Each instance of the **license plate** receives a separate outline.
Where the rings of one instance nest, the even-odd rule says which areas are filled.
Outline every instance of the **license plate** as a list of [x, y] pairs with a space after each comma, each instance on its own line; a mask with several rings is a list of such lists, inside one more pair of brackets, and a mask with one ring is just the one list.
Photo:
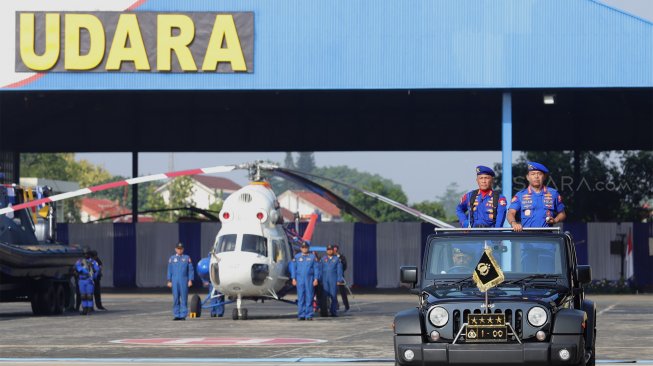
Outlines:
[[504, 314], [469, 314], [465, 333], [467, 342], [503, 342], [507, 341], [507, 328]]

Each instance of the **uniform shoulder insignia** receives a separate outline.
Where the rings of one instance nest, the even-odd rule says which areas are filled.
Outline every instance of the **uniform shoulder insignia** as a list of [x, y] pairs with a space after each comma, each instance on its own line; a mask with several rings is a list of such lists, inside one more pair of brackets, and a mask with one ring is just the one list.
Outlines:
[[502, 197], [502, 198], [499, 199], [499, 204], [502, 206], [506, 206], [507, 204], [507, 203], [506, 199]]
[[518, 199], [519, 198], [515, 195], [512, 199], [511, 202], [516, 202]]
[[173, 257], [169, 258], [169, 263], [172, 263], [172, 258]]
[[464, 203], [466, 200], [467, 195], [466, 193], [462, 195], [460, 203]]

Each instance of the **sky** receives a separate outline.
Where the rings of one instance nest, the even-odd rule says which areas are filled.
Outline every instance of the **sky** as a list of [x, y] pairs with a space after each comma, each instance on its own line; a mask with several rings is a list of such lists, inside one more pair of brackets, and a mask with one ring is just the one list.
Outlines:
[[[443, 194], [450, 183], [457, 183], [461, 189], [471, 189], [475, 187], [475, 167], [482, 164], [491, 167], [501, 160], [501, 152], [477, 152], [315, 152], [316, 166], [329, 166], [346, 165], [357, 170], [381, 175], [401, 185], [411, 203], [427, 200], [431, 201]], [[258, 160], [269, 160], [283, 164], [285, 153], [281, 152], [255, 153], [173, 153], [173, 170], [180, 170], [250, 162]], [[83, 159], [102, 166], [114, 175], [131, 176], [131, 153], [79, 153], [75, 155], [78, 160]], [[169, 171], [171, 153], [140, 153], [139, 158], [139, 176], [160, 173]], [[240, 171], [221, 175], [242, 185], [247, 183], [246, 171]], [[520, 153], [514, 152], [513, 161], [518, 157]]]

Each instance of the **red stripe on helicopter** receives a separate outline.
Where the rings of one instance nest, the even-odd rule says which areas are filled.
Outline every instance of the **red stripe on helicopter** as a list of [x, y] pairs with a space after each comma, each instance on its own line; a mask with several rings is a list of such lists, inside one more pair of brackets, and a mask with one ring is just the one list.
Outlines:
[[188, 170], [173, 172], [163, 174], [171, 178], [175, 177], [191, 175], [202, 174], [205, 172], [201, 169], [190, 169], [192, 170]]
[[14, 211], [22, 209], [36, 206], [41, 204], [53, 202], [50, 198], [43, 198], [41, 199], [40, 199], [16, 205], [11, 207]]
[[113, 182], [95, 186], [87, 188], [93, 192], [101, 191], [104, 190], [128, 185], [128, 182], [124, 181], [115, 181], [117, 182]]

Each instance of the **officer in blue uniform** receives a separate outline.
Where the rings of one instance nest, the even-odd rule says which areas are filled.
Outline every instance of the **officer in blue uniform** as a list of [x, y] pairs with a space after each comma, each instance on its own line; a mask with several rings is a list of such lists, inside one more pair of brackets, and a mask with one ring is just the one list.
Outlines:
[[184, 254], [184, 245], [180, 241], [175, 248], [176, 254], [170, 257], [167, 272], [167, 287], [172, 288], [173, 298], [173, 312], [174, 316], [173, 320], [185, 320], [188, 313], [187, 299], [188, 293], [188, 289], [192, 284], [192, 280], [194, 272], [190, 256]]
[[100, 270], [98, 263], [92, 258], [92, 252], [88, 249], [84, 249], [85, 258], [77, 260], [75, 267], [78, 274], [78, 281], [81, 298], [81, 302], [82, 308], [81, 315], [86, 315], [93, 310], [94, 280], [96, 280]]
[[332, 245], [327, 245], [326, 250], [326, 255], [321, 260], [321, 267], [322, 289], [327, 299], [330, 299], [331, 303], [330, 302], [329, 312], [332, 317], [336, 317], [338, 304], [337, 299], [337, 290], [338, 284], [344, 284], [342, 263], [338, 257], [334, 253], [334, 249]]
[[[515, 232], [520, 232], [525, 227], [549, 227], [566, 219], [565, 208], [562, 197], [555, 189], [546, 186], [544, 182], [549, 172], [544, 165], [534, 162], [528, 162], [528, 172], [526, 177], [529, 183], [527, 188], [518, 192], [512, 199], [507, 215], [508, 222]], [[549, 244], [541, 243], [524, 243], [522, 247], [521, 260], [523, 272], [544, 273], [553, 273], [555, 269], [554, 254], [555, 248]], [[520, 212], [521, 223], [516, 221], [516, 213]]]
[[[557, 223], [564, 221], [566, 217], [565, 208], [562, 197], [555, 189], [546, 186], [544, 182], [549, 171], [544, 165], [534, 162], [528, 162], [528, 173], [526, 177], [529, 183], [528, 187], [520, 191], [512, 198], [507, 215], [508, 222], [514, 231], [521, 232], [523, 227], [549, 227]], [[516, 213], [519, 212], [521, 217], [521, 222], [516, 222]]]
[[461, 198], [461, 200], [456, 209], [456, 212], [462, 227], [502, 227], [505, 219], [507, 203], [506, 198], [498, 192], [492, 190], [495, 174], [493, 170], [485, 166], [476, 166], [476, 172], [477, 176], [476, 180], [479, 188], [466, 193]]
[[298, 320], [312, 320], [313, 316], [313, 309], [312, 305], [314, 294], [314, 287], [318, 285], [319, 271], [319, 264], [317, 258], [313, 253], [309, 253], [309, 245], [305, 241], [301, 246], [301, 252], [294, 257], [290, 264], [290, 270], [293, 285], [297, 287], [298, 305]]

